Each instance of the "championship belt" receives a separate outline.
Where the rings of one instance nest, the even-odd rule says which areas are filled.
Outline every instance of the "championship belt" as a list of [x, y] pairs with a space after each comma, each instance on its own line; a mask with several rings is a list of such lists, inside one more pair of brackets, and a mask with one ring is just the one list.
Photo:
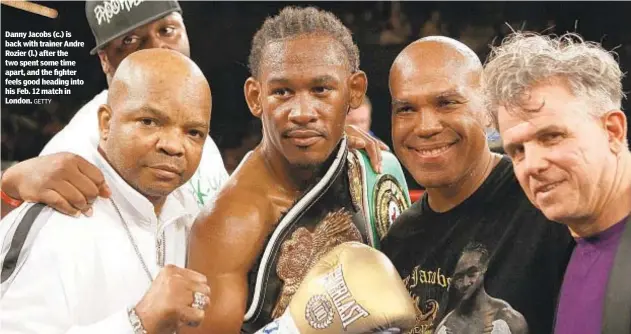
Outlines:
[[399, 215], [410, 206], [411, 202], [407, 185], [400, 163], [393, 154], [387, 151], [382, 151], [382, 173], [378, 174], [373, 170], [368, 157], [364, 151], [354, 151], [349, 152], [348, 157], [349, 169], [348, 169], [351, 192], [354, 204], [358, 207], [371, 227], [369, 231], [370, 242], [373, 247], [380, 249], [380, 242], [384, 237], [392, 224]]
[[351, 241], [360, 242], [376, 247], [395, 217], [409, 206], [409, 197], [401, 168], [397, 160], [390, 153], [384, 152], [383, 163], [384, 173], [378, 175], [373, 172], [364, 153], [348, 151], [345, 137], [341, 142], [329, 167], [322, 178], [300, 198], [295, 203], [280, 220], [273, 232], [268, 238], [263, 251], [248, 274], [249, 293], [242, 332], [253, 333], [282, 315], [309, 269], [324, 255], [339, 244]]

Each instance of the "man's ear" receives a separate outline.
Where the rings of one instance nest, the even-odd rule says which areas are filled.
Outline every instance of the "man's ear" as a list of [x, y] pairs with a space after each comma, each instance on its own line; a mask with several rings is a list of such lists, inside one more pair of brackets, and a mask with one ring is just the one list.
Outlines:
[[260, 83], [253, 77], [249, 77], [246, 81], [244, 85], [244, 93], [246, 101], [251, 112], [255, 117], [260, 118], [262, 113], [262, 106], [260, 101], [262, 92]]
[[104, 104], [99, 107], [98, 112], [99, 129], [100, 137], [102, 141], [107, 141], [109, 136], [112, 117], [112, 111], [109, 106]]
[[608, 112], [602, 116], [602, 120], [604, 128], [607, 133], [610, 149], [613, 153], [617, 154], [621, 152], [623, 148], [627, 147], [627, 120], [625, 115], [622, 111], [618, 110], [613, 110]]
[[352, 74], [349, 78], [350, 100], [350, 108], [355, 109], [361, 106], [362, 103], [367, 90], [367, 78], [366, 73], [360, 70]]
[[499, 127], [497, 126], [496, 121], [492, 112], [490, 111], [491, 109], [487, 104], [485, 98], [481, 97], [477, 97], [472, 107], [470, 108], [471, 112], [477, 113], [478, 118], [484, 128], [490, 128], [499, 131]]
[[100, 50], [97, 53], [99, 57], [100, 63], [103, 71], [105, 75], [109, 74], [113, 75], [113, 69], [109, 61], [109, 59], [107, 55], [104, 51]]

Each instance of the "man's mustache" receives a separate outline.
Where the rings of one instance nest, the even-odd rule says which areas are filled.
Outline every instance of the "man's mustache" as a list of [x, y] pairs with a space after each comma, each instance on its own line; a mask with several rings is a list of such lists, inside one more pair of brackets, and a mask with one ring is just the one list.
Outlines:
[[159, 168], [174, 169], [174, 172], [180, 174], [184, 172], [187, 165], [186, 161], [182, 158], [176, 158], [164, 156], [157, 156], [144, 161], [146, 166], [155, 168]]

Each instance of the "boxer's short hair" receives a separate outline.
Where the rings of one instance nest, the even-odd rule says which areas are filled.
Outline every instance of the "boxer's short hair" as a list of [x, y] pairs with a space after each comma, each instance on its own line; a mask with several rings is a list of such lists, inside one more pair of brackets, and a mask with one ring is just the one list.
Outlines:
[[478, 253], [480, 256], [479, 263], [484, 266], [488, 266], [490, 259], [490, 255], [486, 247], [480, 243], [474, 242], [470, 242], [463, 248], [462, 252], [463, 256], [466, 253]]
[[354, 42], [350, 30], [332, 13], [312, 7], [301, 8], [295, 7], [286, 7], [277, 15], [271, 18], [267, 18], [261, 28], [255, 34], [252, 41], [251, 51], [249, 57], [249, 68], [251, 73], [254, 77], [259, 76], [260, 62], [264, 48], [268, 43], [284, 39], [310, 34], [316, 34], [327, 35], [337, 40], [344, 48], [352, 74], [359, 69], [359, 51], [357, 46]]

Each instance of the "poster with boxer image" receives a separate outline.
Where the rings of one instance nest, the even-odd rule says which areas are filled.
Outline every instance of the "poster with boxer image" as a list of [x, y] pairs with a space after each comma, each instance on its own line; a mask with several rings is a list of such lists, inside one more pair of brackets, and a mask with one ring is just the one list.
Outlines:
[[507, 334], [528, 333], [528, 327], [524, 316], [504, 300], [495, 298], [487, 293], [484, 284], [484, 276], [488, 268], [490, 256], [486, 247], [480, 244], [470, 244], [465, 247], [460, 258], [457, 263], [449, 288], [449, 293], [453, 300], [458, 301], [455, 309], [449, 312], [437, 327], [436, 333], [441, 334], [464, 333], [480, 333]]
[[484, 283], [484, 278], [489, 266], [490, 254], [486, 246], [482, 244], [473, 242], [466, 245], [458, 259], [452, 274], [445, 270], [440, 268], [434, 271], [417, 269], [409, 276], [404, 279], [406, 286], [413, 292], [418, 285], [424, 285], [421, 296], [413, 295], [417, 313], [416, 327], [409, 333], [420, 334], [484, 333], [503, 334], [529, 333], [527, 324], [523, 315], [504, 300], [492, 296], [487, 293]]

